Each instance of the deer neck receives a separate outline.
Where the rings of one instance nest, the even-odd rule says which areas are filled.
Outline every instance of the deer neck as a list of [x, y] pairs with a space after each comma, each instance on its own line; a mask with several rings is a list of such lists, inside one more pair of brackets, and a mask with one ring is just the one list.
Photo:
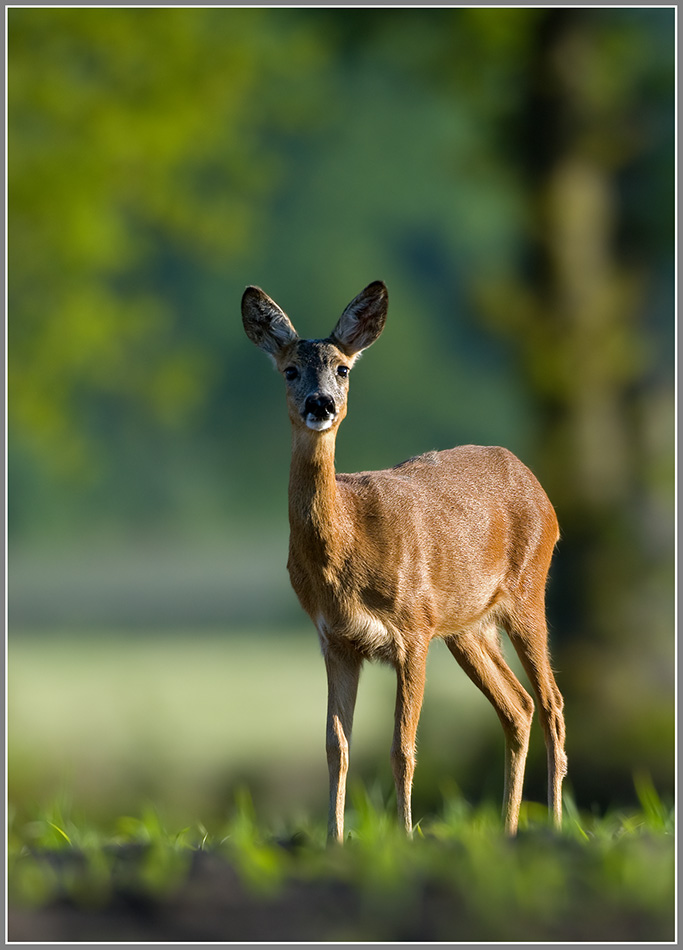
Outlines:
[[304, 557], [322, 567], [329, 567], [340, 553], [343, 532], [339, 529], [343, 505], [335, 473], [335, 452], [336, 428], [323, 432], [315, 432], [296, 426], [293, 431], [289, 492], [290, 551], [300, 558]]

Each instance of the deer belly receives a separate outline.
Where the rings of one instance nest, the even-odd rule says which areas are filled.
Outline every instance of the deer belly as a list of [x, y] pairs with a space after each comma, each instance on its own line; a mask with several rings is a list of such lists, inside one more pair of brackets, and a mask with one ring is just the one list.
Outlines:
[[376, 616], [363, 609], [359, 608], [332, 621], [322, 614], [317, 617], [316, 622], [323, 652], [335, 644], [348, 646], [356, 650], [365, 658], [392, 662], [400, 651], [400, 635]]

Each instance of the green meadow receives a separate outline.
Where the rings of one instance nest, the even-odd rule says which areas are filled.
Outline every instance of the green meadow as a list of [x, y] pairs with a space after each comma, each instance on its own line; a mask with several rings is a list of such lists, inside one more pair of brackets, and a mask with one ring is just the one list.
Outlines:
[[[9, 649], [9, 939], [171, 940], [301, 940], [400, 941], [671, 940], [675, 929], [674, 813], [646, 776], [635, 776], [633, 807], [578, 808], [569, 789], [562, 832], [551, 831], [542, 802], [526, 800], [517, 839], [504, 837], [498, 803], [502, 781], [502, 745], [493, 713], [438, 643], [431, 652], [416, 782], [416, 832], [411, 842], [398, 831], [388, 760], [393, 704], [392, 671], [368, 665], [362, 677], [355, 728], [345, 846], [329, 848], [325, 842], [326, 769], [322, 743], [326, 684], [314, 633], [265, 634], [220, 639], [216, 636], [135, 637], [102, 633], [88, 639], [53, 633], [18, 637]], [[491, 731], [490, 778], [476, 797], [464, 795], [471, 744], [488, 740]]]
[[[181, 632], [169, 637], [100, 631], [71, 638], [62, 631], [16, 637], [9, 645], [8, 705], [9, 797], [21, 810], [67, 792], [72, 803], [106, 816], [123, 805], [133, 809], [145, 795], [168, 811], [223, 815], [233, 789], [249, 779], [259, 803], [278, 814], [294, 816], [299, 808], [326, 804], [327, 775], [324, 748], [326, 679], [315, 630], [304, 629], [279, 635], [265, 632], [226, 636]], [[483, 722], [497, 735], [498, 724], [484, 697], [468, 682], [441, 643], [430, 652], [428, 691], [422, 721], [427, 772], [431, 760], [443, 756], [457, 764], [478, 739]], [[393, 725], [394, 679], [391, 669], [366, 664], [361, 681], [354, 732], [354, 761], [361, 775], [390, 777], [389, 754]], [[502, 738], [497, 762], [492, 762], [492, 782], [502, 770]], [[454, 766], [445, 764], [443, 782], [456, 780]]]
[[352, 788], [345, 846], [325, 846], [324, 822], [300, 815], [298, 822], [274, 824], [260, 821], [246, 788], [238, 793], [225, 821], [209, 827], [196, 819], [183, 828], [165, 823], [157, 810], [148, 805], [139, 812], [96, 826], [62, 812], [57, 804], [10, 829], [10, 939], [41, 938], [47, 926], [51, 939], [235, 941], [555, 941], [672, 942], [675, 933], [674, 816], [643, 781], [640, 808], [599, 817], [580, 814], [568, 797], [563, 832], [550, 832], [539, 807], [524, 805], [518, 837], [506, 839], [496, 810], [488, 806], [472, 807], [454, 792], [444, 800], [439, 813], [420, 822], [411, 841], [400, 833], [386, 802], [356, 782]]

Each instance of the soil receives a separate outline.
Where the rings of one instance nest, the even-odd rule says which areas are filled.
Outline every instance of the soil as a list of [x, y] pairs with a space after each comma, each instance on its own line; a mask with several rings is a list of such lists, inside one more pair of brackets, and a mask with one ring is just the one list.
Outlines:
[[[191, 852], [178, 884], [172, 889], [141, 889], [139, 879], [127, 872], [139, 868], [145, 852], [128, 848], [115, 858], [121, 862], [112, 887], [98, 903], [78, 901], [66, 890], [42, 907], [8, 907], [7, 934], [9, 942], [46, 943], [271, 943], [386, 942], [465, 943], [515, 941], [550, 943], [559, 942], [669, 941], [673, 936], [673, 921], [657, 913], [650, 914], [592, 897], [578, 914], [575, 906], [562, 909], [557, 919], [521, 913], [515, 921], [503, 919], [495, 906], [474, 909], [473, 902], [452, 887], [426, 875], [398, 894], [331, 879], [289, 878], [282, 887], [269, 892], [252, 888], [223, 854], [206, 851]], [[73, 870], [84, 870], [84, 857], [73, 852], [47, 852], [39, 857], [55, 869], [59, 880], [73, 879]]]
[[[188, 874], [183, 884], [170, 895], [156, 897], [119, 886], [109, 896], [105, 906], [87, 907], [66, 896], [40, 908], [10, 907], [8, 913], [8, 937], [11, 942], [259, 942], [303, 942], [400, 940], [404, 941], [454, 939], [453, 930], [448, 937], [435, 920], [430, 920], [421, 913], [402, 923], [394, 914], [381, 913], [377, 918], [360, 890], [339, 882], [291, 881], [272, 895], [256, 892], [248, 887], [224, 857], [208, 852], [193, 852]], [[452, 904], [435, 917], [444, 923], [444, 911], [457, 932]]]

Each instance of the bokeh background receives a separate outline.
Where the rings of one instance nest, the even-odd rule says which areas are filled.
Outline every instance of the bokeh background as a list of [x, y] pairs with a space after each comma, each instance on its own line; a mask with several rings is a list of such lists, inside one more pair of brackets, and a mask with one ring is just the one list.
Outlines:
[[[282, 817], [326, 812], [325, 677], [316, 636], [290, 589], [286, 572], [289, 430], [281, 382], [242, 331], [239, 302], [245, 284], [259, 284], [282, 305], [303, 335], [326, 335], [349, 300], [373, 279], [387, 281], [391, 306], [385, 334], [354, 371], [349, 414], [338, 439], [339, 470], [382, 468], [422, 451], [470, 442], [507, 445], [535, 470], [557, 508], [562, 534], [551, 572], [548, 606], [555, 669], [566, 700], [570, 786], [583, 809], [634, 801], [634, 776], [649, 774], [663, 797], [674, 795], [674, 8], [304, 8], [22, 8], [8, 10], [8, 687], [9, 799], [13, 810], [28, 810], [60, 794], [89, 812], [119, 814], [148, 798], [167, 811], [205, 820], [225, 813], [235, 788], [247, 782], [258, 806]], [[458, 788], [473, 801], [501, 796], [503, 743], [497, 718], [439, 643], [430, 656], [415, 795], [416, 819]], [[361, 681], [351, 774], [391, 794], [389, 759], [394, 688], [391, 670], [371, 667]], [[545, 758], [537, 726], [528, 763], [527, 796], [544, 801]]]

